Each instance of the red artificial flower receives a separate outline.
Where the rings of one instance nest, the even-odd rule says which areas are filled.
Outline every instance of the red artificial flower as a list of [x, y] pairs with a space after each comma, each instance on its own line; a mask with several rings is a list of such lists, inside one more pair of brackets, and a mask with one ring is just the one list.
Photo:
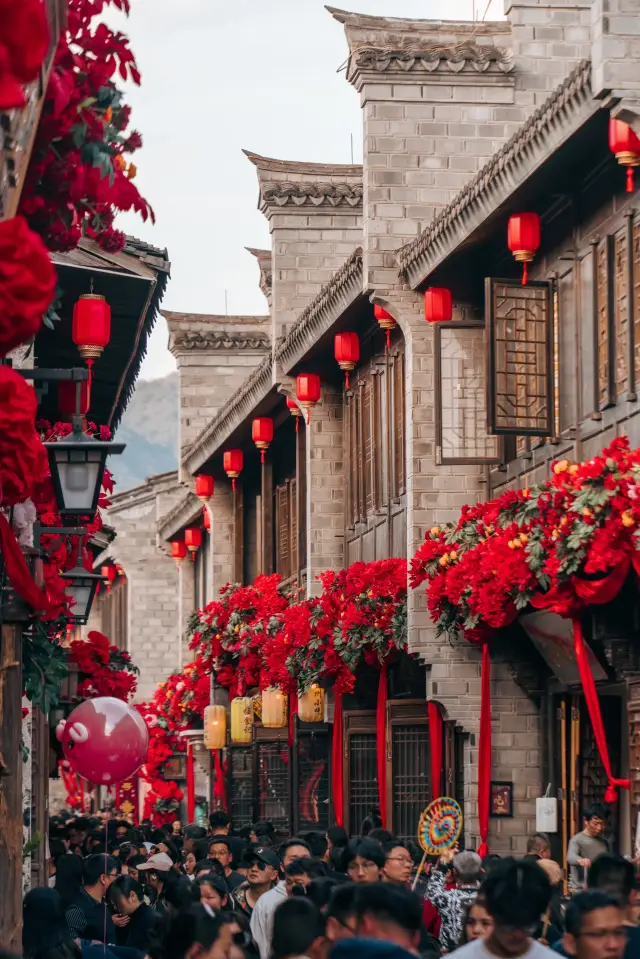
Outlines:
[[48, 49], [50, 40], [47, 13], [44, 0], [0, 0], [0, 22], [2, 26], [0, 33], [0, 110], [8, 110], [24, 107], [25, 101], [23, 85], [37, 79]]
[[[0, 504], [5, 507], [13, 506], [29, 497], [35, 485], [43, 479], [47, 471], [47, 454], [34, 427], [37, 404], [35, 392], [30, 384], [10, 367], [0, 366]], [[0, 262], [0, 276], [3, 267]]]
[[56, 281], [55, 271], [46, 249], [39, 236], [31, 230], [22, 216], [17, 216], [0, 222], [0, 355], [5, 355], [17, 346], [28, 341], [39, 331], [44, 316], [54, 297]]

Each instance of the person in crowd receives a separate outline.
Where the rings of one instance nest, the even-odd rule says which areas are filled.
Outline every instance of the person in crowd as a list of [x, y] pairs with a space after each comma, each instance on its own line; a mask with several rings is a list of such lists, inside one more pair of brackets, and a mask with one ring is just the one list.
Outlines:
[[[268, 959], [270, 953], [273, 916], [276, 908], [287, 895], [285, 880], [281, 880], [272, 889], [261, 896], [254, 907], [251, 918], [251, 932], [260, 952], [261, 959]], [[310, 850], [305, 842], [298, 838], [291, 838], [280, 846], [279, 851], [281, 866], [284, 870], [296, 859], [309, 857]]]
[[504, 858], [501, 863], [495, 866], [483, 884], [482, 890], [487, 910], [493, 921], [493, 928], [485, 939], [479, 938], [469, 942], [456, 951], [456, 959], [489, 959], [494, 956], [504, 959], [548, 959], [550, 951], [532, 938], [549, 904], [551, 896], [551, 886], [543, 870], [534, 862]]
[[348, 839], [348, 835], [345, 829], [341, 826], [330, 826], [326, 834], [330, 852], [335, 849], [342, 849], [347, 846]]
[[234, 871], [231, 866], [232, 856], [232, 846], [229, 838], [222, 835], [217, 835], [212, 838], [208, 850], [208, 858], [217, 860], [224, 871], [225, 878], [228, 886], [231, 891], [244, 882], [244, 876]]
[[222, 866], [218, 860], [208, 858], [197, 861], [194, 870], [194, 875], [196, 879], [198, 878], [206, 873], [213, 873], [219, 875], [224, 878], [224, 871]]
[[326, 834], [320, 831], [314, 830], [309, 830], [300, 833], [300, 838], [304, 840], [309, 847], [310, 853], [312, 858], [327, 862], [329, 844]]
[[182, 837], [182, 824], [179, 820], [175, 820], [172, 825], [172, 833], [175, 838]]
[[393, 835], [389, 830], [382, 828], [375, 828], [370, 831], [367, 837], [369, 839], [377, 842], [382, 846], [394, 839]]
[[607, 822], [607, 813], [603, 805], [595, 803], [586, 809], [583, 818], [584, 828], [570, 839], [567, 852], [567, 861], [570, 867], [570, 889], [575, 892], [585, 888], [587, 881], [587, 874], [592, 864], [601, 856], [609, 851], [608, 844], [604, 836]]
[[[419, 897], [414, 893], [399, 886], [377, 883], [358, 885], [351, 909], [355, 919], [354, 927], [356, 936], [364, 940], [381, 940], [394, 945], [415, 955], [420, 953], [422, 905]], [[430, 949], [425, 951], [425, 955], [439, 955], [438, 943], [434, 940]]]
[[246, 881], [234, 890], [234, 898], [238, 906], [250, 917], [259, 899], [272, 888], [278, 880], [279, 874], [280, 861], [275, 851], [262, 847], [258, 847], [249, 851], [246, 857], [248, 869]]
[[186, 855], [187, 854], [195, 851], [194, 846], [197, 841], [201, 841], [206, 839], [206, 831], [204, 827], [194, 824], [189, 824], [184, 827], [183, 832], [183, 849]]
[[564, 938], [564, 947], [568, 955], [580, 959], [622, 959], [628, 946], [625, 924], [625, 913], [617, 898], [600, 890], [595, 889], [585, 891], [574, 896], [567, 906], [565, 919], [566, 927]]
[[305, 899], [294, 898], [283, 901], [277, 908], [274, 915], [271, 959], [323, 959], [326, 955], [325, 922], [321, 912], [315, 904]]
[[385, 858], [384, 865], [382, 869], [382, 881], [408, 887], [413, 867], [413, 859], [405, 844], [401, 841], [392, 839], [382, 846]]
[[138, 872], [140, 864], [146, 863], [147, 859], [146, 855], [134, 854], [127, 859], [126, 868], [126, 874], [136, 881], [141, 882], [141, 878], [139, 872]]
[[334, 889], [341, 883], [330, 877], [324, 876], [312, 880], [306, 888], [306, 896], [311, 901], [320, 909], [325, 913], [332, 896]]
[[105, 898], [108, 889], [118, 876], [116, 859], [104, 854], [96, 854], [87, 858], [83, 864], [83, 884], [66, 909], [65, 915], [70, 936], [75, 939], [90, 940], [110, 944], [115, 943], [115, 927], [108, 910]]
[[124, 875], [117, 878], [108, 889], [107, 896], [108, 900], [116, 911], [116, 915], [126, 921], [118, 924], [116, 931], [116, 941], [118, 945], [136, 949], [146, 954], [149, 947], [151, 930], [154, 920], [154, 913], [144, 900], [144, 892], [141, 884], [128, 875]]
[[228, 836], [230, 829], [231, 821], [229, 815], [225, 812], [220, 810], [212, 813], [209, 818], [211, 835], [221, 835]]
[[245, 959], [239, 940], [244, 942], [244, 936], [234, 916], [224, 912], [216, 914], [205, 904], [198, 903], [169, 917], [159, 926], [150, 946], [149, 955], [150, 959]]
[[503, 857], [496, 853], [490, 853], [482, 859], [482, 873], [484, 877], [488, 876], [496, 866], [500, 865]]
[[552, 945], [561, 939], [564, 930], [563, 909], [562, 904], [564, 889], [564, 874], [560, 865], [551, 859], [540, 858], [536, 860], [536, 864], [545, 872], [551, 885], [552, 893], [549, 905], [545, 914], [541, 920], [540, 926], [535, 938], [544, 945]]
[[365, 839], [351, 839], [344, 850], [341, 859], [341, 872], [346, 873], [350, 880], [356, 883], [367, 883], [378, 882], [381, 878], [382, 872], [385, 862], [385, 855], [380, 845], [373, 840]]
[[193, 886], [194, 894], [199, 894], [200, 901], [206, 904], [216, 913], [225, 910], [229, 907], [229, 889], [224, 879], [217, 875], [210, 873], [202, 876], [194, 881]]
[[194, 852], [188, 852], [184, 858], [184, 864], [185, 874], [191, 879], [195, 879], [196, 858]]
[[542, 833], [535, 833], [527, 839], [526, 852], [527, 856], [535, 856], [539, 859], [551, 860], [551, 844], [547, 836]]
[[346, 938], [350, 938], [356, 935], [355, 897], [359, 887], [353, 883], [339, 885], [333, 890], [325, 912], [327, 922], [326, 931], [327, 939], [330, 946]]
[[478, 939], [485, 939], [489, 936], [493, 929], [493, 920], [487, 910], [485, 901], [481, 892], [473, 901], [469, 903], [465, 911], [462, 931], [458, 945], [461, 946]]
[[57, 862], [54, 888], [58, 892], [65, 910], [74, 900], [82, 887], [83, 875], [83, 861], [78, 855], [66, 855]]
[[306, 888], [312, 880], [324, 877], [325, 873], [323, 864], [319, 861], [309, 857], [304, 857], [291, 861], [285, 869], [285, 885], [287, 896], [296, 896], [305, 895]]
[[66, 921], [62, 901], [55, 889], [37, 888], [29, 891], [24, 897], [23, 904], [22, 959], [80, 959], [81, 954], [79, 946], [71, 937]]
[[168, 914], [173, 915], [182, 910], [189, 907], [197, 898], [192, 882], [185, 875], [178, 875], [171, 873], [169, 878], [162, 891], [163, 907]]
[[75, 852], [79, 851], [83, 845], [87, 836], [89, 829], [89, 825], [86, 819], [82, 817], [78, 817], [67, 824], [66, 831], [66, 836], [71, 850]]
[[[468, 851], [458, 852], [454, 849], [442, 853], [437, 867], [431, 871], [426, 888], [426, 897], [438, 911], [441, 917], [440, 940], [443, 950], [448, 951], [455, 949], [462, 931], [464, 915], [468, 906], [477, 896], [482, 870], [482, 861], [475, 852]], [[456, 883], [452, 888], [447, 888], [447, 877], [452, 865]]]
[[378, 808], [374, 808], [363, 820], [360, 832], [361, 837], [367, 837], [371, 830], [383, 827], [382, 826], [382, 820], [380, 815], [380, 811]]
[[158, 853], [151, 856], [145, 863], [141, 863], [138, 867], [138, 873], [142, 879], [153, 891], [155, 895], [155, 900], [152, 907], [155, 912], [162, 913], [166, 910], [163, 895], [166, 886], [169, 881], [173, 863], [169, 856], [165, 853]]

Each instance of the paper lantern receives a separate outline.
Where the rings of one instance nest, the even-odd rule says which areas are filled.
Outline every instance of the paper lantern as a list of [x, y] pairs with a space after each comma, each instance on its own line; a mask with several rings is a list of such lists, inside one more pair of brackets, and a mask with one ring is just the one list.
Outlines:
[[118, 575], [116, 568], [112, 565], [103, 565], [100, 570], [100, 575], [107, 580], [107, 593], [111, 593], [112, 586]]
[[284, 728], [287, 724], [287, 714], [288, 696], [275, 686], [262, 691], [262, 722], [264, 727], [271, 728]]
[[[90, 404], [90, 385], [88, 380], [84, 380], [79, 383], [71, 380], [58, 382], [57, 397], [58, 410], [62, 420], [68, 421], [77, 413], [83, 416], [88, 412]], [[80, 388], [80, 401], [78, 410], [76, 412], [76, 397], [78, 385]]]
[[146, 724], [138, 711], [121, 700], [110, 697], [100, 697], [87, 700], [74, 709], [66, 721], [61, 721], [56, 728], [56, 736], [61, 743], [65, 757], [75, 772], [92, 783], [105, 784], [114, 784], [130, 778], [147, 759], [148, 745], [148, 733]]
[[353, 332], [337, 333], [334, 339], [334, 354], [339, 366], [345, 373], [345, 384], [347, 391], [350, 387], [349, 380], [349, 374], [355, 367], [360, 358], [360, 349], [359, 338], [357, 334]]
[[190, 552], [192, 560], [195, 562], [197, 552], [202, 544], [202, 530], [198, 527], [185, 528], [185, 540], [184, 540], [187, 550]]
[[187, 554], [187, 548], [186, 543], [182, 540], [171, 542], [171, 548], [172, 556], [176, 564], [178, 569]]
[[273, 419], [266, 417], [259, 417], [252, 420], [252, 438], [256, 446], [261, 452], [261, 462], [264, 463], [266, 450], [273, 440], [274, 432], [274, 428]]
[[424, 311], [426, 320], [430, 323], [449, 322], [452, 318], [452, 296], [450, 290], [446, 288], [429, 288], [424, 295]]
[[103, 296], [91, 293], [81, 296], [74, 306], [72, 326], [72, 338], [82, 357], [90, 364], [102, 354], [104, 348], [110, 341], [111, 313], [110, 307]]
[[288, 409], [295, 419], [295, 426], [296, 434], [299, 430], [299, 423], [302, 416], [302, 412], [296, 401], [290, 397], [286, 397], [286, 404]]
[[203, 509], [203, 525], [205, 530], [211, 530], [211, 520], [209, 511], [205, 506]]
[[316, 374], [299, 374], [296, 380], [296, 396], [299, 403], [306, 411], [306, 415], [307, 423], [309, 423], [311, 408], [319, 401], [321, 393], [321, 388], [320, 377]]
[[232, 449], [224, 452], [223, 457], [223, 467], [228, 477], [232, 479], [232, 488], [235, 492], [236, 486], [236, 479], [242, 471], [243, 467], [243, 452], [239, 449]]
[[391, 331], [395, 329], [397, 325], [396, 321], [387, 310], [385, 310], [382, 306], [375, 304], [374, 307], [374, 316], [382, 330], [386, 332], [386, 348], [389, 349], [390, 345], [390, 339]]
[[225, 706], [220, 705], [208, 705], [204, 711], [204, 745], [207, 750], [223, 749], [226, 745], [227, 717]]
[[631, 127], [627, 124], [620, 120], [610, 119], [609, 126], [609, 146], [621, 166], [626, 166], [626, 193], [632, 193], [634, 188], [634, 167], [640, 166], [640, 140]]
[[298, 700], [298, 713], [300, 721], [311, 723], [324, 722], [324, 713], [325, 691], [319, 686], [314, 684], [304, 693], [299, 695]]
[[234, 698], [231, 703], [231, 742], [239, 744], [247, 744], [252, 742], [253, 736], [253, 723], [254, 719], [253, 702], [250, 697], [243, 696]]
[[516, 261], [523, 263], [522, 285], [526, 285], [528, 280], [528, 263], [532, 261], [540, 245], [540, 219], [536, 213], [526, 212], [510, 216], [508, 223], [508, 246]]
[[200, 501], [204, 503], [208, 502], [214, 494], [214, 481], [213, 476], [205, 474], [200, 474], [195, 477], [195, 492]]

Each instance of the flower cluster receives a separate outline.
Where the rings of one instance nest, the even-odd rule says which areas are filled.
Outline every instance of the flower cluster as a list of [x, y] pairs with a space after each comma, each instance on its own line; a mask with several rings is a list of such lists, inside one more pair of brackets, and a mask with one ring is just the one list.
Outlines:
[[103, 634], [97, 631], [90, 631], [86, 641], [74, 641], [69, 648], [68, 661], [76, 665], [79, 672], [78, 695], [83, 699], [108, 696], [120, 699], [126, 702], [135, 693], [137, 685], [136, 675], [140, 672], [133, 664], [128, 652], [120, 650]]
[[551, 480], [540, 485], [506, 493], [491, 502], [463, 508], [457, 524], [431, 528], [411, 563], [410, 580], [414, 588], [427, 581], [427, 604], [440, 632], [462, 629], [473, 639], [487, 628], [495, 629], [509, 624], [520, 610], [531, 604], [566, 616], [577, 611], [589, 601], [593, 602], [594, 590], [609, 585], [612, 571], [625, 573], [631, 561], [638, 562], [640, 515], [640, 450], [630, 450], [627, 438], [618, 438], [599, 455], [584, 463], [570, 463], [567, 459], [553, 463]]

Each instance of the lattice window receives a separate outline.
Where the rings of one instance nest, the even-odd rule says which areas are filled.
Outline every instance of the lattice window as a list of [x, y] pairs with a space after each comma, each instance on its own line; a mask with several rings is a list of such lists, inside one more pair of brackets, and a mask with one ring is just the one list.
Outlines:
[[605, 237], [598, 245], [596, 249], [596, 300], [597, 306], [596, 329], [597, 363], [597, 393], [599, 408], [603, 409], [612, 404], [614, 397], [613, 342], [611, 334], [610, 260], [610, 237]]
[[634, 318], [634, 363], [635, 383], [640, 385], [640, 219], [633, 222], [633, 298], [634, 310], [633, 314]]
[[329, 738], [327, 734], [300, 733], [298, 740], [298, 806], [299, 828], [325, 830], [329, 824]]
[[257, 744], [258, 756], [258, 802], [259, 820], [270, 820], [276, 828], [289, 828], [290, 795], [288, 750], [286, 742], [282, 742], [262, 742]]
[[392, 774], [393, 832], [395, 836], [406, 840], [415, 838], [416, 825], [421, 813], [430, 800], [428, 727], [425, 723], [420, 725], [393, 725], [392, 730]]
[[437, 437], [436, 458], [438, 464], [467, 462], [474, 463], [500, 463], [500, 442], [498, 437], [487, 434], [486, 390], [484, 330], [481, 326], [467, 327], [450, 325], [435, 327], [436, 381], [436, 421]]
[[396, 498], [405, 492], [405, 362], [405, 356], [403, 351], [394, 357], [392, 374], [393, 378], [393, 407], [392, 428], [394, 432], [394, 461], [393, 494]]
[[615, 373], [615, 397], [620, 397], [628, 391], [629, 318], [628, 283], [628, 256], [627, 231], [626, 227], [615, 235], [613, 240], [614, 246], [614, 267], [613, 271], [614, 287], [613, 307], [614, 321]]
[[251, 822], [254, 816], [253, 803], [253, 747], [231, 747], [230, 752], [231, 769], [230, 808], [229, 812], [234, 827], [238, 828]]
[[291, 574], [291, 527], [289, 482], [279, 485], [275, 490], [276, 541], [276, 570], [284, 579], [288, 579]]
[[291, 479], [289, 483], [289, 507], [291, 564], [290, 575], [297, 576], [298, 568], [298, 537], [296, 489], [296, 479]]
[[354, 834], [358, 833], [363, 819], [370, 813], [371, 809], [379, 805], [377, 774], [377, 762], [376, 739], [375, 733], [352, 733], [349, 738], [349, 770], [348, 787], [349, 817], [350, 831]]
[[553, 309], [550, 284], [537, 282], [522, 286], [510, 281], [486, 278], [486, 312], [488, 319], [486, 330], [489, 357], [488, 384], [488, 419], [492, 433], [509, 435], [552, 436], [554, 427], [553, 406]]

